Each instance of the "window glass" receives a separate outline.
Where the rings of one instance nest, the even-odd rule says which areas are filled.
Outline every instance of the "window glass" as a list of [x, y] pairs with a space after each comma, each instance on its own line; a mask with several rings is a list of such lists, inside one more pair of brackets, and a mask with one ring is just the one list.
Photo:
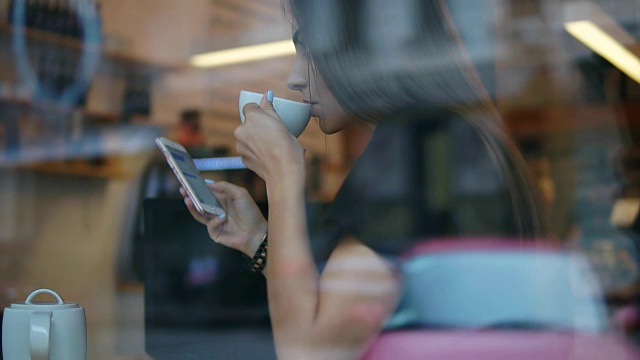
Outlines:
[[[319, 351], [323, 358], [374, 358], [398, 346], [393, 335], [418, 329], [434, 330], [429, 344], [445, 338], [466, 348], [417, 346], [416, 359], [441, 354], [494, 358], [482, 344], [512, 345], [500, 330], [514, 331], [522, 348], [549, 335], [575, 351], [591, 352], [601, 341], [611, 354], [632, 354], [638, 344], [640, 207], [640, 6], [636, 0], [353, 0], [0, 0], [0, 311], [22, 302], [36, 289], [47, 288], [85, 309], [88, 359], [276, 358], [276, 353]], [[351, 348], [314, 332], [317, 328], [286, 332], [272, 315], [281, 314], [282, 298], [317, 300], [314, 318], [324, 325], [324, 303], [333, 295], [370, 290], [368, 268], [383, 258], [398, 277], [395, 301], [363, 344]], [[207, 183], [230, 183], [246, 189], [254, 218], [245, 228], [225, 193], [226, 219], [190, 214], [175, 174], [156, 145], [155, 138], [163, 136], [184, 146]], [[250, 271], [260, 253], [247, 239], [261, 241], [268, 225], [267, 267], [278, 267], [277, 258], [313, 261], [308, 282], [286, 296], [277, 274]], [[257, 116], [271, 89], [276, 116], [310, 122], [299, 137]], [[261, 108], [238, 104], [241, 89], [265, 94]], [[225, 232], [211, 225], [216, 221], [247, 230], [225, 246]], [[347, 238], [371, 252], [339, 260]], [[595, 340], [564, 344], [561, 331], [598, 335]], [[337, 339], [353, 330], [328, 322]], [[487, 329], [486, 339], [464, 331], [469, 329]], [[282, 346], [280, 332], [299, 335]], [[307, 104], [291, 110], [282, 99]], [[332, 281], [331, 274], [337, 267], [346, 278]], [[376, 319], [374, 310], [364, 306], [364, 318]]]

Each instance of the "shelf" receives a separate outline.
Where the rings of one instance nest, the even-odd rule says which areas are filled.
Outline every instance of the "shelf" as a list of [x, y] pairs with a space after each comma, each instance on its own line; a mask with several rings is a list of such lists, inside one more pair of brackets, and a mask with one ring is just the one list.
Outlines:
[[55, 161], [44, 162], [29, 164], [23, 164], [17, 167], [18, 169], [64, 175], [72, 175], [97, 178], [118, 177], [126, 177], [131, 175], [121, 167], [116, 159], [107, 158], [105, 164], [95, 165], [86, 160], [77, 160]]
[[[54, 174], [73, 175], [98, 178], [111, 177], [130, 177], [135, 171], [129, 164], [129, 155], [158, 150], [153, 140], [164, 133], [161, 127], [145, 124], [104, 126], [97, 126], [83, 133], [74, 143], [61, 138], [50, 141], [34, 141], [30, 143], [18, 144], [17, 148], [0, 151], [0, 169], [37, 171]], [[102, 159], [98, 164], [90, 159]]]
[[[161, 72], [177, 70], [183, 67], [182, 65], [170, 64], [162, 64], [125, 53], [117, 50], [105, 49], [101, 47], [95, 47], [90, 50], [99, 52], [104, 56], [108, 58], [135, 66], [143, 67], [150, 70]], [[36, 29], [25, 29], [25, 34], [28, 39], [80, 50], [85, 46], [79, 39], [42, 30]], [[0, 36], [8, 36], [14, 33], [13, 25], [3, 21], [0, 24]]]
[[54, 112], [58, 114], [70, 114], [78, 109], [82, 109], [81, 111], [85, 119], [89, 119], [94, 123], [115, 124], [121, 121], [121, 116], [119, 113], [102, 111], [89, 110], [82, 108], [67, 107], [51, 101], [38, 101], [26, 98], [22, 98], [7, 96], [0, 96], [0, 103], [11, 104], [17, 106], [37, 109]]
[[73, 112], [74, 108], [70, 107], [63, 106], [55, 102], [43, 101], [37, 101], [27, 98], [22, 97], [4, 96], [0, 96], [0, 102], [21, 106], [29, 107], [46, 108], [46, 110], [59, 112], [64, 113], [69, 112]]

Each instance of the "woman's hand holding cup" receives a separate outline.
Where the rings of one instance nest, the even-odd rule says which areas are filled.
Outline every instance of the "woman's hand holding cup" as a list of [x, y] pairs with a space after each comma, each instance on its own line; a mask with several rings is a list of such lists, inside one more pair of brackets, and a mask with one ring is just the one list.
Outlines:
[[304, 172], [304, 149], [296, 138], [304, 129], [308, 123], [310, 116], [310, 105], [273, 97], [272, 91], [259, 97], [259, 105], [256, 101], [256, 93], [241, 92], [239, 103], [242, 123], [234, 133], [237, 141], [236, 148], [246, 166], [266, 181], [273, 175], [282, 176], [294, 176]]

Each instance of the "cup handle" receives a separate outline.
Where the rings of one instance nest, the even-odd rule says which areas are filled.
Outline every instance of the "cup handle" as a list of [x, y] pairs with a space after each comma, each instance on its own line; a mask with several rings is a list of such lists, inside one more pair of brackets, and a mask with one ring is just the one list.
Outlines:
[[50, 329], [51, 323], [51, 311], [34, 311], [30, 318], [30, 354], [32, 360], [49, 360]]
[[64, 304], [64, 302], [60, 296], [60, 295], [55, 292], [55, 291], [48, 289], [39, 289], [34, 291], [29, 295], [25, 301], [26, 304], [32, 304], [33, 297], [34, 298], [39, 294], [43, 293], [47, 293], [55, 297], [59, 305], [60, 304]]

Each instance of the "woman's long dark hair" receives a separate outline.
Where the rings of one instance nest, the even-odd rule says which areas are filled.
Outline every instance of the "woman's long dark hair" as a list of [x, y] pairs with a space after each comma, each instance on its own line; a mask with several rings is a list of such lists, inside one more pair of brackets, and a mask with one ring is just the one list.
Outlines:
[[[477, 131], [498, 167], [507, 187], [518, 234], [521, 238], [545, 238], [549, 235], [542, 205], [526, 164], [516, 145], [505, 130], [505, 126], [466, 52], [444, 0], [404, 0], [403, 4], [410, 7], [404, 14], [411, 18], [384, 18], [384, 9], [371, 18], [371, 4], [383, 2], [370, 0], [288, 0], [289, 12], [303, 36], [314, 67], [345, 110], [354, 116], [369, 122], [376, 123], [399, 109], [422, 107], [426, 109], [444, 108], [462, 115]], [[383, 34], [406, 20], [411, 24], [397, 42], [376, 42], [376, 34]], [[397, 6], [395, 2], [386, 2], [390, 7]]]

